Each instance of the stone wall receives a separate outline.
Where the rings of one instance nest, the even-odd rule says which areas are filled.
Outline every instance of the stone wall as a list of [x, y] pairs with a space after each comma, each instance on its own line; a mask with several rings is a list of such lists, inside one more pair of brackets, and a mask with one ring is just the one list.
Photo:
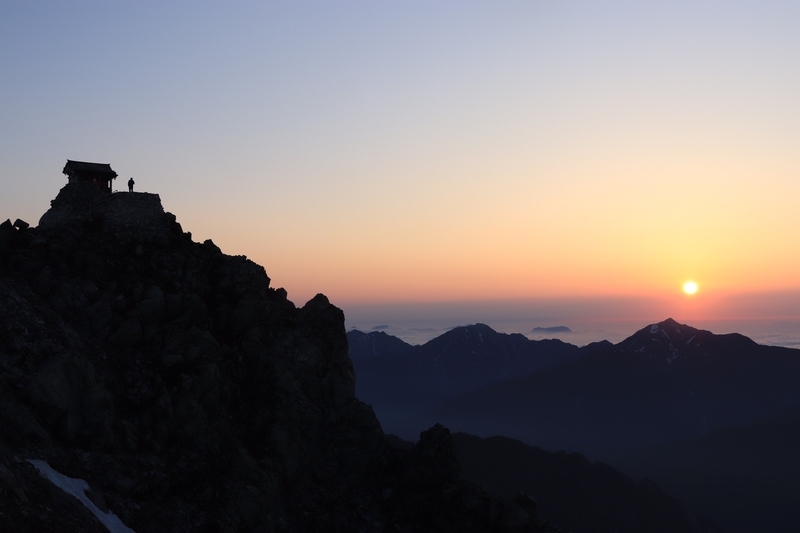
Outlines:
[[40, 218], [38, 227], [42, 229], [50, 229], [69, 224], [79, 224], [84, 221], [90, 221], [90, 206], [108, 196], [87, 182], [69, 183], [61, 189], [55, 199], [51, 201], [51, 208]]
[[141, 236], [167, 234], [169, 229], [169, 223], [158, 194], [135, 192], [104, 193], [86, 182], [68, 183], [51, 203], [51, 208], [40, 219], [39, 228], [47, 230], [66, 225], [79, 225], [85, 223], [94, 223], [102, 226], [104, 231], [129, 233]]
[[105, 229], [111, 231], [125, 231], [146, 234], [166, 233], [168, 228], [165, 217], [165, 213], [158, 194], [136, 192], [128, 193], [121, 192], [112, 194], [109, 201], [92, 207], [92, 216], [103, 216]]

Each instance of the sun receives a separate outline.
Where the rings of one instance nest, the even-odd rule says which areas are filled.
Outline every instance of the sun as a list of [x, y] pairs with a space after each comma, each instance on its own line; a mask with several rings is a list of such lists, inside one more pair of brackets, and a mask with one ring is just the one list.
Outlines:
[[698, 284], [692, 281], [688, 281], [684, 283], [683, 287], [683, 291], [688, 295], [692, 295], [696, 293], [698, 289]]

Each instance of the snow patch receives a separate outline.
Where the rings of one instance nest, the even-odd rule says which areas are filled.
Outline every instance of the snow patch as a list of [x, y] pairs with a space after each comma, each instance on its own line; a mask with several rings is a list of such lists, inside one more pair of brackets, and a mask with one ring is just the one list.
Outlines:
[[657, 324], [653, 324], [650, 328], [650, 332], [651, 334], [655, 334], [659, 329], [659, 327]]
[[106, 513], [97, 508], [93, 502], [86, 496], [85, 491], [90, 489], [88, 484], [85, 480], [72, 478], [59, 473], [50, 467], [44, 460], [26, 460], [43, 476], [65, 492], [74, 496], [97, 517], [98, 520], [108, 529], [110, 533], [135, 533], [133, 529], [128, 528], [114, 513], [110, 512]]
[[696, 335], [694, 335], [685, 343], [688, 345], [690, 344], [693, 339], [694, 339]]

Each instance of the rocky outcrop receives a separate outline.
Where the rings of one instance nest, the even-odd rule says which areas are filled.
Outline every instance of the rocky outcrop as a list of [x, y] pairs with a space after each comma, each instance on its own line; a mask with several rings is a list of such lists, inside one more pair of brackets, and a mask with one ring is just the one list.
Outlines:
[[133, 234], [141, 237], [156, 236], [162, 239], [167, 237], [171, 223], [175, 217], [165, 213], [158, 195], [150, 193], [119, 192], [115, 193], [103, 192], [89, 182], [82, 181], [67, 184], [51, 203], [51, 209], [40, 218], [38, 229], [47, 230], [67, 226], [75, 226], [90, 222], [108, 232]]
[[74, 499], [48, 487], [25, 459], [43, 459], [61, 474], [88, 481], [97, 508], [111, 510], [137, 532], [192, 531], [546, 531], [536, 518], [534, 506], [523, 498], [505, 501], [490, 497], [479, 487], [461, 480], [452, 438], [444, 427], [431, 428], [412, 451], [391, 447], [371, 409], [354, 397], [355, 376], [350, 362], [342, 312], [320, 294], [298, 310], [282, 289], [272, 288], [265, 269], [242, 256], [225, 256], [213, 242], [195, 243], [168, 212], [134, 204], [137, 197], [121, 193], [110, 204], [129, 197], [131, 211], [109, 207], [101, 217], [93, 190], [76, 184], [65, 187], [37, 228], [0, 224], [0, 457], [0, 529], [20, 531], [100, 531], [94, 517]]

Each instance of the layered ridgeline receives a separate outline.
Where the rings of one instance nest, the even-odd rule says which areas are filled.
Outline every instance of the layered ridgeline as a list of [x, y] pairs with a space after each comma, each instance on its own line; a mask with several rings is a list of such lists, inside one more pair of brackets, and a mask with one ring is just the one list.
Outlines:
[[170, 214], [164, 212], [157, 195], [102, 193], [84, 181], [65, 186], [36, 229], [8, 222], [0, 225], [0, 486], [0, 529], [7, 531], [103, 531], [90, 509], [37, 473], [53, 471], [88, 484], [70, 483], [98, 516], [113, 513], [136, 532], [193, 531], [547, 531], [535, 516], [535, 502], [526, 496], [493, 499], [475, 485], [460, 480], [455, 446], [449, 432], [440, 425], [427, 430], [410, 451], [390, 446], [372, 410], [354, 396], [355, 376], [349, 359], [343, 313], [320, 294], [298, 310], [282, 289], [273, 289], [263, 268], [241, 256], [226, 256], [210, 241], [195, 243]]
[[[581, 354], [573, 350], [529, 373], [500, 380], [513, 337], [487, 331], [484, 325], [450, 331], [451, 343], [437, 342], [438, 353], [414, 346], [404, 354], [372, 354], [369, 366], [354, 360], [359, 376], [358, 391], [373, 394], [384, 430], [409, 438], [419, 429], [437, 420], [453, 430], [484, 436], [504, 435], [551, 451], [564, 450], [581, 452], [594, 460], [606, 461], [635, 477], [648, 476], [729, 532], [760, 530], [794, 532], [799, 516], [794, 503], [800, 492], [800, 464], [795, 449], [800, 440], [800, 350], [760, 345], [739, 334], [718, 335], [669, 320], [645, 327], [617, 345], [599, 345]], [[409, 356], [407, 373], [396, 372], [413, 391], [413, 380], [426, 383], [432, 380], [439, 361], [448, 360], [447, 376], [473, 372], [491, 383], [457, 394], [416, 394], [424, 400], [411, 405], [400, 396], [392, 397], [392, 373], [400, 356]], [[372, 383], [362, 384], [361, 367], [371, 370]], [[459, 336], [476, 341], [455, 350]], [[533, 341], [518, 340], [519, 346], [533, 350]], [[359, 396], [370, 404], [369, 394]], [[398, 411], [406, 418], [391, 416]]]
[[395, 337], [382, 332], [365, 333], [354, 329], [347, 333], [351, 356], [357, 375], [357, 396], [375, 409], [385, 431], [413, 440], [430, 417], [428, 411], [464, 393], [477, 390], [490, 384], [528, 375], [536, 371], [577, 359], [581, 356], [612, 346], [606, 341], [591, 344], [582, 348], [557, 340], [531, 341], [521, 334], [505, 334], [497, 332], [483, 323], [455, 328], [420, 346], [412, 346]]
[[536, 498], [540, 515], [562, 525], [564, 529], [573, 533], [637, 533], [648, 532], [719, 533], [719, 529], [711, 522], [665, 492], [652, 479], [642, 478], [638, 483], [610, 466], [601, 462], [592, 463], [580, 453], [548, 452], [513, 439], [497, 436], [484, 439], [463, 433], [454, 433], [455, 439], [464, 478], [477, 483], [496, 495], [512, 495], [521, 491]]
[[760, 345], [739, 334], [717, 335], [669, 320], [646, 327], [616, 345], [591, 353], [572, 361], [462, 395], [437, 408], [432, 416], [456, 429], [482, 434], [501, 434], [536, 443], [543, 448], [577, 450], [599, 458], [618, 458], [640, 448], [700, 437], [721, 428], [748, 424], [777, 414], [794, 406], [800, 397], [800, 350]]
[[[464, 478], [479, 484], [491, 493], [501, 496], [525, 493], [536, 499], [538, 513], [544, 518], [553, 521], [572, 533], [720, 533], [720, 529], [712, 522], [665, 492], [652, 480], [645, 478], [637, 482], [601, 461], [593, 463], [580, 453], [548, 452], [513, 439], [499, 436], [484, 439], [464, 433], [453, 434]], [[398, 446], [413, 447], [413, 443], [392, 436]]]

